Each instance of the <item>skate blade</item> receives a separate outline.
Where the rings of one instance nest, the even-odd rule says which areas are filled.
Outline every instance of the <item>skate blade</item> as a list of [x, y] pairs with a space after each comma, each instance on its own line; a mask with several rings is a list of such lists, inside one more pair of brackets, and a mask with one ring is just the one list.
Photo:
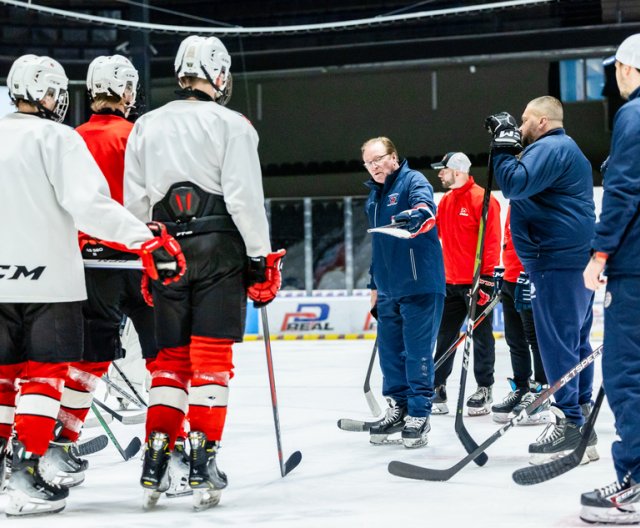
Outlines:
[[467, 406], [468, 417], [469, 416], [481, 416], [486, 415], [490, 413], [490, 408], [489, 406], [483, 407], [471, 407]]
[[380, 435], [370, 435], [370, 444], [378, 446], [381, 445], [401, 445], [403, 440], [399, 437], [389, 438], [391, 436], [387, 434], [382, 434]]
[[[545, 425], [549, 423], [554, 422], [555, 419], [553, 415], [550, 411], [542, 411], [542, 412], [527, 416], [525, 416], [522, 420], [517, 422], [516, 425], [521, 426], [528, 426]], [[509, 417], [510, 419], [515, 417], [515, 415], [510, 415]]]
[[426, 446], [428, 443], [428, 438], [426, 434], [420, 438], [414, 439], [402, 439], [402, 442], [405, 448], [414, 449]]
[[619, 524], [623, 525], [630, 524], [636, 524], [640, 523], [640, 513], [634, 510], [617, 508], [602, 508], [586, 506], [582, 506], [580, 514], [580, 519], [588, 523], [595, 524]]
[[432, 406], [431, 415], [442, 415], [447, 414], [449, 413], [449, 409], [446, 403], [433, 403]]
[[11, 490], [9, 501], [5, 510], [6, 517], [33, 517], [57, 513], [63, 510], [66, 505], [66, 500], [62, 499], [57, 501], [49, 501], [32, 497], [21, 491]]
[[195, 511], [203, 511], [218, 505], [220, 501], [222, 491], [214, 489], [195, 489], [193, 492], [193, 507]]
[[153, 509], [157, 504], [159, 499], [162, 492], [156, 490], [144, 489], [143, 498], [143, 509], [148, 510]]
[[497, 413], [493, 412], [493, 417], [492, 417], [494, 422], [504, 424], [504, 423], [508, 423], [510, 421], [510, 417], [508, 413]]
[[55, 475], [54, 478], [50, 479], [53, 483], [63, 487], [69, 488], [77, 486], [83, 483], [85, 479], [85, 472], [70, 473], [62, 471], [58, 471]]
[[[530, 455], [529, 464], [532, 465], [541, 465], [551, 461], [559, 459], [571, 454], [574, 450], [572, 449], [550, 453], [535, 453]], [[585, 452], [585, 454], [580, 464], [588, 463], [589, 460]]]

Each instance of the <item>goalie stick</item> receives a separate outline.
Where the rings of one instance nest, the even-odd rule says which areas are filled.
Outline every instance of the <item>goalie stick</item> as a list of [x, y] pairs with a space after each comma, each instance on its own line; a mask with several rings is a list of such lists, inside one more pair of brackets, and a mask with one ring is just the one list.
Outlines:
[[109, 387], [113, 388], [117, 392], [131, 403], [132, 403], [142, 409], [148, 407], [147, 403], [139, 400], [135, 397], [122, 388], [109, 378], [107, 374], [104, 374], [101, 378], [104, 383]]
[[[384, 418], [374, 421], [364, 421], [346, 418], [338, 419], [337, 426], [342, 430], [354, 432], [365, 432], [369, 431], [371, 427], [380, 423]], [[488, 316], [500, 301], [500, 295], [498, 292], [492, 299], [490, 303], [486, 305], [483, 311], [474, 321], [474, 329]], [[459, 338], [443, 355], [435, 364], [434, 371], [441, 367], [448, 357], [454, 353], [459, 345], [463, 342], [466, 334], [462, 333]]]
[[107, 405], [96, 398], [94, 398], [93, 403], [97, 404], [99, 407], [108, 413], [114, 418], [125, 425], [144, 423], [146, 420], [146, 411], [133, 415], [123, 415], [112, 409]]
[[419, 480], [436, 481], [447, 481], [504, 435], [507, 431], [531, 414], [548, 400], [553, 395], [584, 369], [590, 366], [602, 352], [602, 345], [582, 360], [550, 387], [544, 391], [532, 402], [516, 416], [495, 432], [477, 448], [450, 468], [442, 469], [435, 469], [423, 467], [398, 461], [389, 462], [388, 470], [392, 475]]
[[275, 431], [276, 435], [277, 447], [281, 476], [284, 477], [300, 464], [302, 456], [300, 451], [296, 451], [284, 462], [281, 439], [279, 415], [278, 411], [274, 369], [271, 351], [271, 344], [267, 311], [266, 306], [261, 306], [260, 310], [262, 319], [263, 333], [267, 363], [270, 390]]
[[520, 485], [531, 485], [541, 483], [550, 480], [567, 472], [580, 465], [588, 446], [589, 441], [597, 419], [605, 394], [604, 385], [601, 385], [592, 410], [590, 415], [582, 431], [582, 437], [579, 444], [570, 454], [543, 464], [521, 468], [515, 471], [512, 475], [513, 480]]

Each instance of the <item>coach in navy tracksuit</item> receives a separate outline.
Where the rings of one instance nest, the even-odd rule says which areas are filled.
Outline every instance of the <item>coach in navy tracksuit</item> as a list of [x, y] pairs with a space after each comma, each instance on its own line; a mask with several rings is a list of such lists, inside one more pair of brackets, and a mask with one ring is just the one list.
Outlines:
[[418, 447], [426, 443], [433, 392], [434, 371], [433, 352], [442, 312], [445, 290], [443, 257], [435, 226], [435, 206], [432, 187], [423, 174], [409, 168], [406, 160], [400, 162], [396, 148], [387, 137], [370, 139], [362, 147], [363, 160], [371, 176], [367, 184], [370, 189], [366, 209], [370, 226], [375, 227], [390, 224], [395, 217], [396, 222], [406, 222], [405, 229], [409, 231], [411, 238], [403, 239], [375, 232], [372, 237], [373, 249], [371, 270], [372, 303], [377, 305], [380, 363], [384, 378], [383, 393], [389, 400], [388, 422], [371, 429], [371, 441], [376, 444], [375, 437], [402, 430], [403, 443], [407, 447]]
[[[607, 283], [604, 306], [604, 347], [602, 367], [607, 399], [615, 417], [616, 429], [620, 439], [613, 442], [612, 453], [619, 486], [617, 491], [630, 485], [628, 475], [636, 483], [640, 483], [640, 167], [640, 53], [640, 33], [625, 39], [615, 54], [616, 77], [621, 96], [629, 101], [618, 110], [615, 118], [609, 158], [603, 167], [604, 189], [602, 211], [592, 244], [594, 253], [584, 272], [585, 285], [593, 291], [605, 283], [599, 277], [606, 264]], [[640, 499], [637, 495], [628, 508], [629, 515], [625, 516], [610, 504], [600, 502], [592, 492], [582, 496], [583, 511], [581, 515], [586, 521], [619, 522], [640, 522]], [[603, 493], [603, 498], [608, 498], [607, 493]]]
[[[584, 287], [582, 272], [589, 258], [595, 220], [591, 166], [577, 145], [563, 130], [563, 107], [556, 98], [546, 96], [532, 100], [523, 112], [521, 129], [512, 128], [511, 132], [519, 132], [526, 147], [519, 159], [508, 149], [500, 148], [500, 141], [508, 143], [514, 137], [507, 132], [508, 126], [494, 126], [493, 163], [496, 178], [504, 195], [511, 200], [511, 231], [516, 252], [531, 280], [531, 297], [537, 337], [545, 372], [550, 383], [554, 383], [581, 360], [592, 352], [589, 340], [592, 317], [593, 293]], [[555, 411], [558, 428], [553, 434], [530, 445], [531, 463], [540, 463], [576, 446], [581, 436], [579, 428], [584, 422], [581, 404], [589, 404], [592, 392], [593, 367], [584, 370], [555, 394]]]

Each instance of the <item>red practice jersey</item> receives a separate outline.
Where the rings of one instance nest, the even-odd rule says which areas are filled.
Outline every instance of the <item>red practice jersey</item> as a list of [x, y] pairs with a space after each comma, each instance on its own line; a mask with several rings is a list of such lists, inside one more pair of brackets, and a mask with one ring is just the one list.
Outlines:
[[83, 138], [106, 179], [113, 199], [123, 205], [123, 181], [125, 152], [129, 135], [133, 127], [133, 123], [120, 116], [111, 114], [93, 114], [89, 120], [75, 129]]
[[[437, 214], [437, 225], [438, 233], [442, 243], [447, 284], [471, 284], [472, 282], [484, 193], [484, 189], [476, 184], [471, 176], [468, 181], [460, 188], [450, 190], [443, 197], [438, 205]], [[486, 229], [481, 274], [492, 276], [495, 266], [499, 265], [501, 242], [500, 207], [498, 200], [491, 196]]]
[[504, 276], [504, 280], [515, 283], [517, 280], [521, 271], [525, 271], [516, 253], [511, 236], [510, 219], [510, 208], [509, 206], [505, 223], [504, 239], [502, 259], [505, 270]]

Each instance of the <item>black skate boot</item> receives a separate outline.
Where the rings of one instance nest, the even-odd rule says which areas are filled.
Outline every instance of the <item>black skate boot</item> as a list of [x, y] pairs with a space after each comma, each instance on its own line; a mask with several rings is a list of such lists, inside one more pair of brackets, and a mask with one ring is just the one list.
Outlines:
[[[567, 420], [563, 412], [559, 408], [551, 406], [551, 411], [555, 416], [557, 422], [548, 424], [545, 429], [535, 442], [529, 445], [530, 460], [530, 464], [536, 465], [541, 464], [568, 454], [575, 449], [580, 441], [581, 437], [580, 429], [578, 425]], [[585, 453], [582, 463], [588, 462], [588, 458]]]
[[187, 453], [184, 438], [178, 438], [176, 442], [170, 458], [168, 468], [170, 484], [169, 488], [166, 492], [166, 496], [169, 498], [192, 495], [193, 491], [189, 484], [189, 476], [190, 466], [189, 457]]
[[7, 487], [8, 502], [5, 510], [6, 516], [35, 516], [60, 512], [64, 509], [69, 492], [68, 489], [48, 481], [43, 476], [40, 466], [41, 458], [26, 451], [23, 444], [17, 440], [13, 440], [13, 447], [12, 471]]
[[434, 397], [432, 401], [432, 409], [431, 413], [434, 415], [448, 414], [449, 410], [447, 404], [447, 400], [446, 385], [443, 384], [435, 387], [434, 393]]
[[407, 416], [404, 427], [402, 430], [402, 441], [405, 448], [418, 448], [427, 445], [428, 441], [427, 435], [430, 430], [430, 422], [429, 417], [419, 417]]
[[492, 402], [492, 387], [486, 387], [478, 386], [476, 392], [468, 398], [466, 403], [469, 416], [479, 416], [488, 414], [490, 411], [490, 406]]
[[382, 421], [376, 425], [371, 427], [370, 431], [370, 443], [375, 445], [392, 444], [400, 443], [400, 441], [388, 440], [389, 435], [401, 432], [404, 426], [404, 421], [407, 414], [406, 406], [396, 404], [394, 398], [386, 397], [389, 406]]
[[166, 433], [153, 431], [150, 435], [145, 447], [142, 474], [140, 482], [144, 489], [143, 506], [144, 509], [149, 509], [155, 506], [161, 494], [169, 489], [169, 474], [167, 470], [170, 457], [169, 444], [169, 439]]
[[[586, 454], [590, 462], [595, 462], [600, 458], [598, 453], [596, 447], [598, 440], [597, 435], [595, 429], [593, 429], [590, 436], [587, 449]], [[580, 405], [585, 421], [588, 420], [591, 413], [592, 407], [591, 403], [585, 403]]]
[[46, 479], [56, 484], [66, 487], [73, 487], [82, 483], [85, 479], [85, 475], [84, 471], [88, 468], [88, 461], [82, 459], [77, 455], [77, 451], [74, 443], [67, 439], [63, 438], [58, 438], [50, 443], [47, 451], [40, 461], [42, 472]]
[[510, 378], [508, 378], [511, 390], [505, 397], [501, 403], [492, 406], [491, 410], [493, 414], [493, 421], [500, 423], [506, 423], [510, 421], [510, 414], [513, 410], [515, 406], [519, 404], [525, 393], [529, 390], [525, 387], [517, 387], [514, 380]]
[[605, 487], [581, 494], [581, 507], [580, 518], [584, 521], [590, 523], [617, 524], [640, 524], [640, 488], [627, 474], [621, 482], [615, 482]]
[[208, 441], [204, 433], [192, 430], [189, 434], [190, 452], [190, 461], [189, 484], [194, 491], [193, 504], [195, 510], [200, 511], [215, 506], [220, 502], [221, 490], [227, 487], [227, 476], [217, 468], [216, 457], [219, 447], [219, 441]]
[[[550, 400], [547, 400], [529, 415], [524, 415], [521, 420], [517, 422], [517, 425], [538, 425], [547, 424], [555, 422], [555, 416], [550, 410], [551, 404]], [[521, 411], [530, 405], [539, 396], [540, 392], [547, 389], [549, 385], [538, 385], [537, 391], [531, 390], [525, 394], [523, 396], [520, 402], [513, 409], [509, 416], [509, 420], [521, 414]]]
[[6, 485], [7, 471], [6, 472], [7, 464], [7, 439], [3, 438], [0, 438], [0, 494], [3, 493]]

